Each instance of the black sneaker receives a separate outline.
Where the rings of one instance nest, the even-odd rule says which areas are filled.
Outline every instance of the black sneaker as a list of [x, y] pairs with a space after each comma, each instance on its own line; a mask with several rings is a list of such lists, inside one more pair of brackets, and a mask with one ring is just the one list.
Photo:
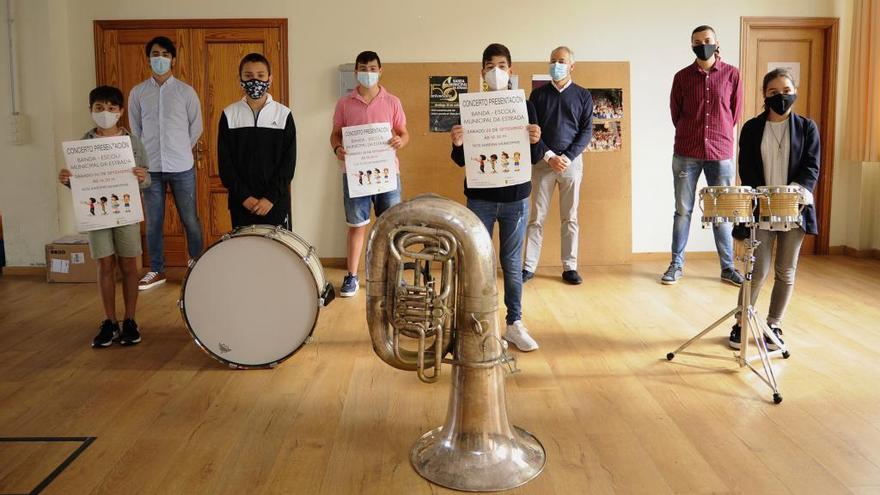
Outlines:
[[523, 268], [522, 273], [522, 282], [525, 283], [534, 278], [535, 274], [534, 272], [529, 271]]
[[102, 322], [99, 332], [94, 338], [92, 342], [92, 348], [100, 348], [109, 347], [120, 331], [118, 323], [107, 319]]
[[119, 344], [123, 346], [128, 346], [137, 344], [141, 342], [141, 337], [137, 323], [132, 319], [127, 319], [123, 321], [122, 330], [118, 339]]
[[562, 273], [562, 279], [566, 282], [573, 285], [578, 285], [582, 283], [582, 278], [576, 270], [567, 270]]
[[350, 273], [344, 277], [342, 285], [340, 289], [340, 293], [341, 297], [350, 297], [354, 296], [357, 292], [359, 287], [358, 276]]
[[671, 263], [666, 271], [661, 278], [661, 283], [665, 285], [671, 285], [677, 283], [683, 274], [683, 270], [681, 266]]
[[731, 268], [728, 269], [724, 269], [721, 274], [721, 280], [735, 286], [740, 287], [744, 280], [743, 276], [738, 270]]
[[[769, 337], [765, 336], [765, 342], [768, 350], [773, 351], [780, 349], [780, 347], [773, 342]], [[784, 341], [782, 339], [782, 332], [781, 328], [775, 327], [769, 327], [775, 334], [780, 343], [784, 345]]]
[[739, 350], [741, 347], [741, 328], [739, 324], [735, 324], [732, 328], [730, 334], [728, 343], [731, 348]]

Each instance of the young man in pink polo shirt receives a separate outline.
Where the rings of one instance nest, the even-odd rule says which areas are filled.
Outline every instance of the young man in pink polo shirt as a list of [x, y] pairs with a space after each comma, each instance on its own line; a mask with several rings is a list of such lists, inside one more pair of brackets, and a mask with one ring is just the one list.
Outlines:
[[[379, 123], [390, 123], [393, 135], [388, 144], [396, 150], [406, 145], [409, 141], [409, 134], [406, 128], [406, 119], [400, 100], [386, 91], [378, 82], [382, 71], [380, 58], [376, 52], [364, 51], [357, 56], [355, 71], [359, 85], [351, 93], [339, 99], [336, 106], [330, 142], [337, 159], [344, 162], [346, 153], [342, 141], [342, 128], [352, 126]], [[340, 291], [341, 297], [350, 297], [355, 295], [359, 286], [357, 273], [367, 225], [370, 221], [371, 204], [377, 217], [390, 207], [400, 202], [400, 187], [399, 178], [397, 189], [385, 193], [354, 198], [350, 198], [346, 175], [343, 173], [342, 180], [346, 221], [348, 226], [347, 265], [348, 272], [343, 281]]]

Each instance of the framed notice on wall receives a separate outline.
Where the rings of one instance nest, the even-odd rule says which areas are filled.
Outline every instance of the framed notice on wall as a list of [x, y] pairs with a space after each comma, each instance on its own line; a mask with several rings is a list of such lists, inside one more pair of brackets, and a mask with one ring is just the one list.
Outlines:
[[460, 123], [459, 94], [468, 93], [468, 76], [429, 76], [429, 132], [449, 132], [453, 126]]

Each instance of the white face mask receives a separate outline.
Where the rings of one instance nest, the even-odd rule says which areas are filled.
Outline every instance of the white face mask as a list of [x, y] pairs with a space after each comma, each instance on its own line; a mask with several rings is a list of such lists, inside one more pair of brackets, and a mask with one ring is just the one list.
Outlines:
[[108, 129], [114, 127], [120, 118], [122, 113], [117, 113], [106, 111], [102, 112], [92, 112], [91, 115], [93, 120], [98, 127], [104, 129]]
[[507, 71], [496, 67], [488, 71], [484, 76], [485, 81], [491, 90], [504, 90], [508, 89], [509, 75]]

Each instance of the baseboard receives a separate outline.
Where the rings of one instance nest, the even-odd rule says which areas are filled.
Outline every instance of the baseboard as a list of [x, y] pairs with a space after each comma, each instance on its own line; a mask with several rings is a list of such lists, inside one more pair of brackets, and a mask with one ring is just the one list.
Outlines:
[[[636, 262], [641, 261], [664, 261], [669, 262], [671, 258], [671, 253], [667, 251], [668, 252], [644, 252], [632, 253], [632, 261]], [[699, 260], [708, 259], [716, 259], [718, 255], [716, 251], [702, 251], [698, 252], [685, 252], [685, 259], [695, 259]]]
[[9, 266], [3, 267], [2, 271], [3, 275], [14, 276], [46, 276], [46, 266]]
[[847, 246], [843, 246], [843, 254], [852, 257], [866, 259], [880, 259], [880, 249], [870, 249], [860, 250]]
[[341, 268], [343, 269], [347, 267], [347, 258], [336, 258], [329, 257], [325, 258], [320, 258], [321, 263], [324, 268]]
[[845, 255], [846, 246], [839, 245], [841, 246], [830, 246], [829, 249], [829, 255]]

